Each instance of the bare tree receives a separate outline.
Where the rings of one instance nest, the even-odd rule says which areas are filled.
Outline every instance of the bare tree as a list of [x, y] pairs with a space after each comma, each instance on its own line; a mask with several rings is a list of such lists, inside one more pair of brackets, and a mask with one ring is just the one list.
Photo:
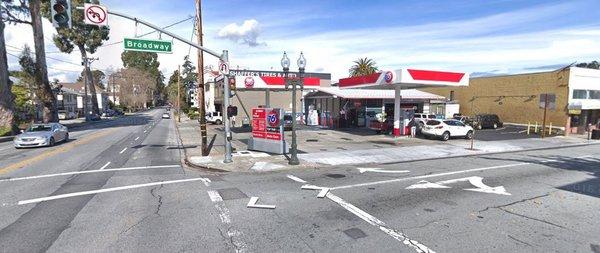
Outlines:
[[114, 82], [118, 87], [120, 104], [127, 107], [130, 111], [145, 108], [148, 102], [152, 102], [154, 92], [156, 89], [156, 80], [151, 77], [148, 72], [134, 68], [124, 68], [115, 73], [111, 74], [111, 76], [115, 75]]

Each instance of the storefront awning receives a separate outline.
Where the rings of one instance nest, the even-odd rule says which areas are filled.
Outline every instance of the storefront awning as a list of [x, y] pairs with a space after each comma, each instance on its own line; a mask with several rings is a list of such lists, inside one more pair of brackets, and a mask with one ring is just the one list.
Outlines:
[[408, 69], [403, 69], [379, 72], [369, 75], [345, 78], [339, 80], [339, 87], [342, 89], [388, 89], [392, 90], [399, 86], [401, 89], [432, 87], [455, 86], [468, 86], [469, 80], [469, 73], [452, 72], [429, 70], [423, 70], [407, 68]]

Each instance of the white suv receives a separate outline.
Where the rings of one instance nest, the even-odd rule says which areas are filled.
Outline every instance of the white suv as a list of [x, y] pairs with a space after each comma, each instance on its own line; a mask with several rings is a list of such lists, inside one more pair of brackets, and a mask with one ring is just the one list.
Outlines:
[[423, 126], [428, 120], [432, 119], [436, 119], [436, 115], [432, 114], [415, 113], [413, 119], [415, 124], [417, 124], [417, 123], [421, 126]]
[[457, 120], [450, 119], [448, 120], [430, 120], [426, 122], [422, 130], [423, 135], [427, 137], [434, 137], [439, 138], [444, 141], [448, 140], [452, 137], [463, 137], [467, 139], [473, 138], [473, 128]]
[[223, 120], [223, 118], [220, 112], [208, 112], [205, 117], [207, 122], [210, 123], [219, 125], [222, 124]]

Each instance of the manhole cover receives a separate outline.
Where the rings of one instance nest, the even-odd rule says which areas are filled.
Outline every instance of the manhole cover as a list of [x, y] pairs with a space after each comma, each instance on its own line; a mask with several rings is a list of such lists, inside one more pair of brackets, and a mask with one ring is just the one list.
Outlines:
[[372, 146], [382, 148], [384, 146], [378, 145], [374, 145]]
[[361, 229], [357, 228], [352, 228], [350, 229], [342, 231], [347, 235], [353, 239], [357, 239], [366, 237], [367, 236]]
[[306, 142], [318, 142], [318, 140], [316, 139], [307, 139]]
[[239, 153], [244, 154], [251, 154], [251, 152], [247, 151], [242, 151]]
[[352, 139], [344, 137], [340, 138], [340, 139], [344, 140], [351, 141]]
[[216, 191], [221, 195], [221, 196], [223, 200], [228, 200], [237, 199], [248, 198], [248, 196], [237, 188], [227, 188], [225, 189], [220, 189]]
[[323, 135], [328, 135], [325, 133], [318, 133], [316, 134]]
[[345, 148], [341, 147], [337, 147], [337, 149], [344, 150], [348, 150]]
[[327, 149], [320, 149], [320, 151], [327, 151]]
[[326, 174], [326, 176], [332, 178], [337, 178], [335, 179], [339, 178], [343, 178], [346, 176], [342, 174]]

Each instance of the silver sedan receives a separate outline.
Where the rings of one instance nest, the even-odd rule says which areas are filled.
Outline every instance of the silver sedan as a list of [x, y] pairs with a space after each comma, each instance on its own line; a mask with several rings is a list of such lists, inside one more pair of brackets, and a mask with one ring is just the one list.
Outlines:
[[58, 123], [49, 123], [47, 124], [33, 124], [22, 133], [16, 136], [13, 141], [15, 148], [33, 147], [46, 146], [52, 146], [58, 142], [64, 142], [68, 141], [69, 137], [68, 128]]

